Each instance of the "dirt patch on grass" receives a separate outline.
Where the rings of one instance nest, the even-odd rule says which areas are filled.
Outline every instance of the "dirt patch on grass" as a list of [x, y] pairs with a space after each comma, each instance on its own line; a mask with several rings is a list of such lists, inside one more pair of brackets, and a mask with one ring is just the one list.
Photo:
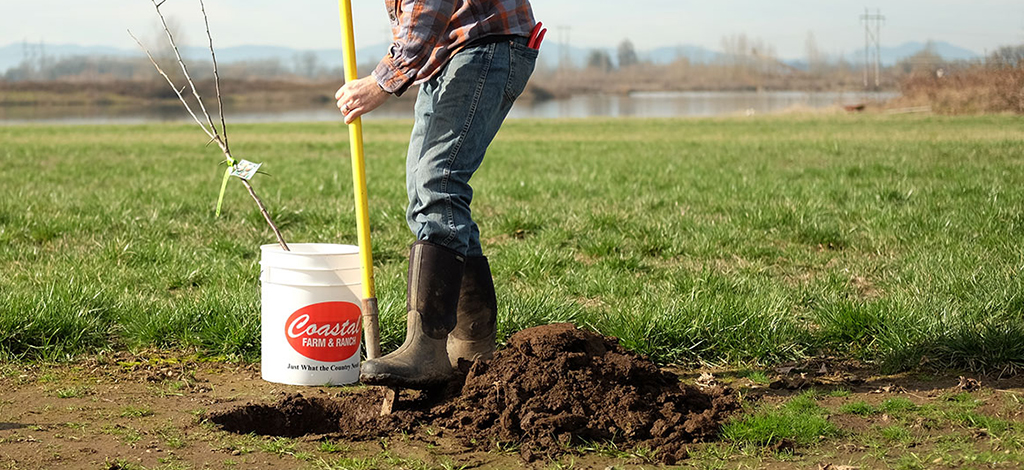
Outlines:
[[210, 419], [230, 431], [294, 437], [305, 434], [336, 433], [347, 439], [376, 437], [408, 430], [413, 423], [455, 436], [469, 446], [491, 446], [514, 442], [525, 461], [557, 457], [570, 447], [591, 442], [611, 442], [624, 449], [649, 449], [660, 462], [673, 463], [686, 456], [688, 444], [714, 437], [729, 413], [737, 408], [737, 402], [726, 387], [710, 387], [706, 391], [680, 382], [675, 375], [661, 371], [655, 364], [620, 347], [614, 339], [576, 328], [569, 323], [530, 328], [510, 337], [508, 347], [498, 352], [492, 361], [473, 363], [461, 386], [436, 395], [424, 394], [413, 398], [404, 408], [388, 416], [377, 416], [371, 411], [380, 406], [380, 395], [369, 389], [333, 400], [290, 396], [273, 405], [250, 404], [212, 415]]
[[[505, 366], [478, 367], [454, 395], [403, 392], [397, 412], [386, 418], [377, 417], [383, 390], [370, 387], [300, 387], [262, 382], [257, 364], [210, 361], [171, 352], [111, 353], [59, 364], [3, 363], [0, 371], [0, 468], [304, 468], [522, 468], [650, 468], [651, 461], [670, 455], [657, 438], [676, 442], [691, 455], [681, 464], [697, 468], [814, 468], [828, 464], [861, 467], [954, 468], [985, 463], [1011, 469], [1024, 464], [1024, 376], [981, 377], [979, 390], [960, 391], [958, 374], [925, 370], [897, 375], [882, 375], [854, 364], [816, 361], [757, 371], [721, 369], [655, 369], [606, 338], [575, 338], [576, 331], [567, 331], [569, 348], [548, 349], [549, 341], [537, 337], [509, 344], [499, 356]], [[841, 434], [776, 456], [772, 447], [754, 449], [731, 442], [689, 443], [710, 428], [686, 431], [685, 423], [700, 423], [701, 408], [694, 409], [690, 388], [677, 383], [725, 384], [742, 396], [746, 410], [733, 413], [735, 419], [784, 406], [796, 396], [812, 396]], [[533, 364], [544, 364], [553, 375], [568, 381], [558, 387], [588, 391], [584, 399], [549, 399], [562, 393], [535, 374], [530, 382], [518, 377]], [[642, 430], [660, 414], [680, 438], [657, 434], [656, 425], [627, 436], [626, 429]], [[614, 399], [631, 387], [639, 398], [628, 414]], [[230, 410], [235, 410], [235, 433], [208, 418]], [[584, 444], [575, 434], [597, 436], [608, 431], [616, 445], [599, 438]], [[845, 410], [859, 402], [870, 406], [862, 415]], [[788, 376], [795, 387], [769, 386]], [[530, 419], [502, 420], [502, 414], [521, 417], [533, 413]], [[550, 437], [554, 450], [546, 449], [543, 437]], [[552, 353], [564, 356], [564, 364], [550, 358]], [[705, 388], [714, 408], [715, 393]], [[337, 427], [317, 427], [332, 421]], [[536, 461], [523, 460], [524, 451]], [[674, 406], [677, 414], [662, 411]]]

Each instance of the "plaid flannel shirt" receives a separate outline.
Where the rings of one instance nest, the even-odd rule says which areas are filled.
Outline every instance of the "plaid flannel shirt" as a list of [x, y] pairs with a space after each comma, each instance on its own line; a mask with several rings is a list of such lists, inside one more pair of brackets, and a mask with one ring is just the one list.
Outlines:
[[400, 95], [412, 85], [424, 82], [441, 70], [453, 54], [474, 40], [494, 35], [508, 35], [529, 36], [535, 23], [529, 0], [385, 0], [391, 22], [394, 41], [389, 48], [388, 54], [379, 62], [372, 75], [386, 92]]

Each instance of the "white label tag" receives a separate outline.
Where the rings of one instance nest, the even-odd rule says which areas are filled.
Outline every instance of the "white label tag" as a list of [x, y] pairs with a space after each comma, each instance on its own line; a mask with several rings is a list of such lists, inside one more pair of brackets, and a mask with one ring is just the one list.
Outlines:
[[248, 181], [256, 174], [262, 163], [255, 163], [245, 160], [241, 160], [232, 167], [231, 175], [241, 178]]

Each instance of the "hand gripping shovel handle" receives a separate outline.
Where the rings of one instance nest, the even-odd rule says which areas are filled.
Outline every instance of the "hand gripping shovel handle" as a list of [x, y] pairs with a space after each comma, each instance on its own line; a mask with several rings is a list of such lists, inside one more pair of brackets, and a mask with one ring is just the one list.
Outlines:
[[[358, 242], [361, 260], [363, 293], [362, 306], [362, 317], [366, 355], [369, 360], [380, 356], [379, 313], [375, 291], [368, 213], [368, 203], [363, 146], [361, 118], [356, 118], [349, 128], [354, 187]], [[342, 32], [345, 81], [349, 82], [358, 78], [356, 64], [352, 9], [350, 0], [339, 0], [339, 6]]]

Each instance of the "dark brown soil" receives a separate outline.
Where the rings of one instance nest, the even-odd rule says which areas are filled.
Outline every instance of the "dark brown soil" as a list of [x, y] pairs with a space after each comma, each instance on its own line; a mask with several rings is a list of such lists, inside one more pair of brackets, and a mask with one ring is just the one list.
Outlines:
[[[208, 361], [176, 351], [142, 351], [134, 353], [115, 352], [58, 363], [0, 362], [0, 469], [50, 470], [56, 468], [242, 468], [260, 470], [309, 467], [311, 462], [327, 462], [321, 466], [393, 469], [418, 468], [537, 469], [541, 468], [620, 469], [652, 468], [644, 458], [581, 450], [565, 456], [528, 462], [507, 452], [514, 446], [491, 447], [491, 430], [447, 429], [436, 423], [454, 418], [454, 412], [440, 418], [431, 411], [441, 403], [429, 396], [404, 393], [399, 410], [385, 421], [372, 417], [380, 407], [382, 389], [288, 386], [261, 381], [259, 364]], [[689, 370], [667, 369], [687, 383], [724, 383], [742, 392], [747, 404], [770, 407], [779, 406], [807, 387], [826, 394], [816, 399], [843, 434], [809, 447], [798, 446], [794, 453], [749, 452], [744, 445], [698, 444], [686, 465], [697, 468], [762, 468], [776, 470], [855, 467], [867, 469], [906, 466], [958, 468], [973, 466], [1022, 467], [1021, 427], [1024, 420], [1024, 375], [977, 377], [982, 389], [965, 392], [956, 372], [936, 373], [932, 368], [894, 375], [880, 375], [855, 363], [817, 357], [806, 362], [780, 365], [769, 378], [792, 378], [775, 387], [747, 377], [749, 370], [715, 369]], [[243, 410], [266, 413], [242, 426], [271, 435], [290, 428], [309, 433], [303, 422], [313, 418], [292, 420], [300, 425], [275, 424], [271, 405], [300, 392], [307, 400], [292, 399], [291, 407], [356, 418], [336, 422], [338, 430], [294, 438], [234, 434], [205, 424], [210, 411]], [[864, 402], [876, 408], [893, 397], [905, 399], [923, 408], [905, 415], [882, 413], [860, 416], [840, 412], [843, 405]], [[978, 425], [963, 423], [959, 417], [967, 404], [977, 404], [974, 413], [1010, 423], [1011, 430], [996, 438]], [[910, 441], [891, 441], [881, 430], [897, 425], [910, 431]], [[356, 429], [361, 424], [382, 422], [387, 439], [368, 439], [376, 431]], [[618, 439], [620, 450], [637, 445], [637, 440]], [[471, 400], [454, 407], [455, 411], [473, 405]], [[476, 444], [464, 437], [477, 435]], [[502, 377], [506, 387], [513, 377]], [[961, 403], [964, 392], [971, 398]]]
[[668, 464], [685, 457], [688, 444], [713, 437], [728, 414], [738, 406], [729, 390], [716, 386], [703, 390], [681, 383], [675, 375], [661, 371], [655, 364], [620, 347], [614, 339], [579, 329], [571, 324], [555, 324], [523, 330], [510, 338], [508, 347], [498, 352], [491, 361], [474, 363], [463, 380], [446, 393], [402, 395], [397, 411], [387, 416], [378, 416], [383, 393], [378, 389], [363, 389], [334, 398], [308, 398], [294, 394], [273, 405], [250, 404], [210, 415], [210, 419], [228, 431], [292, 437], [309, 434], [335, 434], [348, 439], [364, 439], [410, 430], [417, 425], [428, 426], [476, 446], [490, 446], [497, 443], [516, 444], [525, 460], [562, 454], [571, 446], [588, 442], [613, 442], [621, 449], [647, 448], [656, 451], [654, 457]]

